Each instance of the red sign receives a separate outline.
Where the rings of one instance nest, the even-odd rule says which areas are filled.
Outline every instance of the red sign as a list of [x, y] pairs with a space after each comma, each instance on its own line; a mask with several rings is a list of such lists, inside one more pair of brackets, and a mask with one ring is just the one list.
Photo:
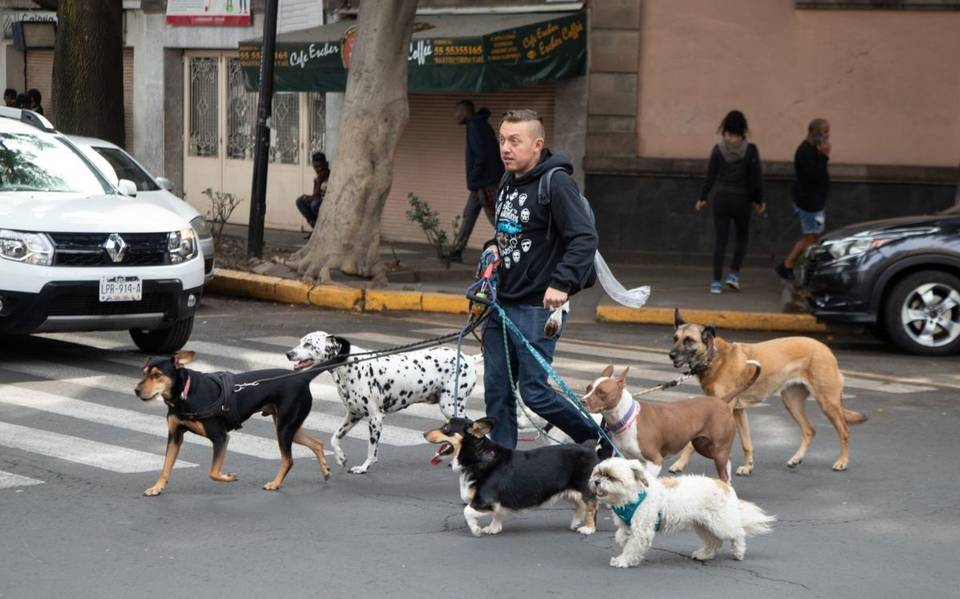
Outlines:
[[170, 25], [181, 26], [250, 26], [253, 22], [250, 7], [251, 0], [167, 0], [166, 23]]

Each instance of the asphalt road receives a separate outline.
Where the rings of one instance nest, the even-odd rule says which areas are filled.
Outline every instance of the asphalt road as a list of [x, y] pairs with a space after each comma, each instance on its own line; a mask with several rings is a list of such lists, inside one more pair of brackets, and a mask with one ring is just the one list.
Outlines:
[[[156, 479], [165, 442], [164, 406], [143, 404], [131, 393], [143, 359], [123, 333], [91, 333], [4, 339], [0, 348], [0, 597], [348, 597], [498, 596], [513, 597], [943, 597], [960, 595], [955, 549], [960, 545], [957, 470], [954, 457], [960, 425], [960, 358], [925, 359], [899, 355], [871, 340], [857, 337], [828, 339], [847, 373], [846, 406], [866, 412], [871, 420], [851, 430], [851, 469], [837, 474], [830, 467], [839, 448], [835, 432], [813, 402], [807, 408], [818, 433], [805, 462], [795, 471], [783, 466], [799, 441], [799, 430], [776, 398], [750, 412], [757, 461], [753, 477], [736, 479], [737, 494], [778, 515], [779, 522], [771, 535], [748, 540], [746, 561], [733, 561], [726, 546], [717, 560], [703, 565], [687, 557], [700, 543], [692, 532], [657, 538], [645, 564], [629, 571], [610, 569], [614, 525], [604, 510], [597, 534], [585, 538], [566, 529], [572, 512], [561, 504], [508, 517], [501, 536], [473, 538], [465, 527], [455, 473], [428, 463], [433, 451], [416, 437], [440, 419], [436, 406], [421, 406], [387, 417], [380, 462], [365, 476], [338, 470], [324, 483], [314, 460], [300, 457], [279, 494], [259, 489], [276, 472], [277, 456], [270, 423], [257, 415], [232, 439], [224, 470], [239, 473], [238, 483], [213, 483], [205, 476], [211, 453], [206, 440], [185, 444], [167, 492], [156, 498], [141, 495]], [[356, 344], [376, 348], [439, 334], [462, 322], [460, 318], [351, 314], [210, 297], [203, 306], [189, 347], [198, 351], [201, 369], [245, 369], [284, 364], [283, 352], [295, 337], [319, 329], [351, 337]], [[672, 331], [665, 327], [614, 326], [575, 322], [567, 329], [557, 361], [561, 373], [578, 389], [607, 363], [631, 366], [631, 390], [650, 386], [675, 375], [665, 355]], [[326, 440], [344, 411], [326, 374], [314, 382], [315, 408], [308, 425]], [[363, 460], [366, 431], [362, 424], [344, 444], [352, 465]], [[715, 474], [708, 461], [695, 457], [689, 472]], [[697, 390], [687, 384], [659, 398], [669, 400]], [[476, 392], [467, 408], [482, 411], [482, 396]], [[731, 335], [736, 340], [769, 338], [769, 334]]]

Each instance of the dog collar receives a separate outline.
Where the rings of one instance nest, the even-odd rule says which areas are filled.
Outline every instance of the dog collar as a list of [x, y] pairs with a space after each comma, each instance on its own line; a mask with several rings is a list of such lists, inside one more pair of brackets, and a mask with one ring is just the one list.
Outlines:
[[[610, 509], [628, 526], [631, 525], [632, 519], [636, 511], [647, 497], [647, 491], [641, 491], [636, 500], [630, 503], [619, 506], [614, 506]], [[658, 513], [654, 531], [659, 532], [662, 521], [662, 514]]]
[[181, 399], [185, 400], [187, 399], [191, 384], [191, 377], [188, 375], [187, 381], [180, 395]]
[[613, 425], [608, 425], [605, 419], [603, 420], [602, 425], [604, 430], [613, 434], [618, 434], [624, 431], [635, 421], [639, 414], [640, 408], [639, 404], [635, 401], [633, 401], [626, 415], [620, 420]]

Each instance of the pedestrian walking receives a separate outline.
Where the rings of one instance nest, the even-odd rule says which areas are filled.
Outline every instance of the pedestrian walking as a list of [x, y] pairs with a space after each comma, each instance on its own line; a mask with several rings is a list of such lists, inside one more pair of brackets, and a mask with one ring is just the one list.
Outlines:
[[807, 136], [797, 148], [794, 159], [795, 177], [793, 192], [795, 211], [799, 218], [801, 227], [801, 237], [794, 245], [787, 256], [776, 268], [778, 275], [785, 280], [792, 281], [794, 277], [793, 268], [805, 250], [816, 243], [825, 230], [825, 210], [829, 193], [830, 182], [828, 164], [831, 150], [829, 121], [818, 117], [809, 123]]
[[496, 135], [489, 123], [490, 111], [484, 107], [475, 112], [473, 101], [462, 100], [456, 105], [455, 118], [457, 123], [466, 127], [465, 161], [467, 186], [469, 193], [462, 217], [461, 225], [454, 241], [452, 259], [462, 262], [462, 253], [468, 242], [481, 209], [490, 223], [494, 225], [494, 199], [496, 187], [504, 172]]
[[[543, 328], [554, 309], [567, 306], [570, 297], [590, 284], [598, 239], [592, 215], [571, 175], [574, 170], [569, 159], [544, 147], [545, 130], [539, 115], [531, 110], [513, 110], [505, 113], [498, 127], [500, 155], [507, 173], [499, 186], [495, 210], [495, 238], [485, 243], [485, 251], [492, 251], [499, 260], [497, 271], [497, 298], [506, 315], [546, 360], [551, 363], [561, 331], [548, 338]], [[499, 314], [493, 313], [484, 327], [483, 348], [486, 415], [496, 419], [490, 437], [503, 446], [514, 448], [517, 442], [517, 406], [511, 384], [518, 384], [524, 404], [579, 443], [598, 436], [594, 423], [548, 385], [548, 374], [530, 352], [504, 329]], [[549, 203], [539, 201], [538, 192], [541, 179], [550, 171]]]
[[324, 153], [317, 152], [312, 155], [312, 166], [316, 175], [314, 182], [312, 194], [304, 194], [297, 198], [295, 202], [298, 210], [308, 222], [311, 228], [315, 227], [320, 208], [324, 197], [327, 180], [329, 179], [330, 172], [329, 165]]
[[42, 96], [40, 91], [35, 88], [32, 88], [26, 92], [29, 99], [29, 109], [37, 113], [42, 115], [44, 114], [44, 110], [42, 106]]
[[751, 208], [758, 214], [763, 214], [766, 208], [763, 198], [762, 173], [759, 153], [756, 145], [747, 141], [749, 131], [746, 118], [742, 112], [735, 110], [726, 115], [719, 128], [722, 138], [712, 149], [706, 178], [696, 208], [697, 212], [708, 205], [708, 199], [713, 193], [713, 211], [715, 234], [713, 261], [713, 279], [710, 286], [710, 294], [722, 294], [723, 265], [731, 221], [735, 230], [735, 245], [730, 269], [725, 282], [728, 287], [739, 291], [741, 283], [740, 271], [748, 245]]

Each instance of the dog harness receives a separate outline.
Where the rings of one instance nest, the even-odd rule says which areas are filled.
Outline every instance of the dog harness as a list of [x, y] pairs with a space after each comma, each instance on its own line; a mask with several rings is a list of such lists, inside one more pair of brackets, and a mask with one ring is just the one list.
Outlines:
[[217, 392], [205, 397], [190, 393], [193, 378], [189, 375], [180, 395], [180, 399], [173, 407], [175, 413], [182, 418], [199, 419], [218, 417], [224, 418], [230, 430], [240, 429], [242, 421], [236, 409], [236, 399], [234, 395], [234, 374], [227, 372], [215, 372], [202, 375], [214, 383], [217, 388]]
[[639, 414], [640, 410], [639, 404], [635, 401], [633, 401], [626, 415], [620, 420], [613, 425], [608, 425], [605, 419], [602, 422], [602, 428], [606, 431], [614, 435], [618, 434], [624, 431], [635, 421]]
[[[642, 491], [634, 502], [629, 503], [619, 506], [614, 506], [610, 509], [629, 527], [636, 511], [647, 497], [647, 491]], [[659, 532], [662, 522], [662, 513], [658, 513], [654, 531]]]

